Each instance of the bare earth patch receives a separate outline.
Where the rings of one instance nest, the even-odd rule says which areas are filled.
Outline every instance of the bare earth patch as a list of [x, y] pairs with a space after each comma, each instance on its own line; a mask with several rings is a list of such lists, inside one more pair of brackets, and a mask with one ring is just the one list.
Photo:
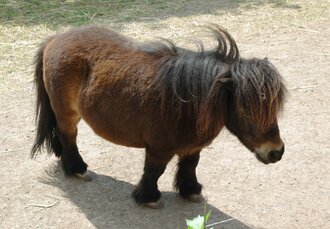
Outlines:
[[[0, 228], [185, 228], [185, 218], [191, 218], [203, 213], [204, 203], [190, 203], [179, 198], [171, 187], [175, 170], [175, 159], [170, 163], [164, 175], [160, 178], [159, 187], [163, 194], [164, 208], [159, 210], [147, 209], [136, 205], [129, 195], [142, 174], [144, 155], [143, 150], [116, 146], [96, 136], [85, 123], [81, 122], [79, 129], [78, 143], [81, 153], [93, 174], [94, 180], [87, 183], [72, 177], [65, 177], [54, 156], [41, 155], [35, 161], [29, 158], [30, 149], [34, 139], [34, 122], [33, 57], [39, 42], [48, 35], [81, 24], [101, 24], [113, 27], [119, 31], [138, 40], [150, 40], [156, 37], [170, 38], [182, 46], [194, 48], [194, 40], [202, 38], [206, 47], [212, 48], [213, 43], [198, 25], [217, 23], [228, 29], [236, 40], [243, 57], [268, 57], [285, 77], [290, 94], [284, 113], [280, 120], [281, 135], [286, 145], [286, 152], [281, 162], [266, 166], [260, 163], [228, 131], [223, 131], [213, 143], [203, 151], [198, 169], [199, 180], [204, 186], [203, 193], [207, 201], [207, 208], [213, 211], [209, 223], [218, 228], [330, 228], [330, 126], [329, 122], [330, 108], [330, 32], [329, 1], [324, 0], [316, 1], [206, 1], [188, 1], [149, 3], [145, 1], [133, 1], [124, 7], [120, 5], [113, 15], [106, 15], [105, 5], [97, 6], [91, 13], [79, 11], [70, 4], [76, 1], [65, 1], [48, 12], [39, 12], [37, 7], [29, 10], [36, 10], [36, 14], [28, 17], [24, 12], [26, 5], [16, 8], [20, 1], [6, 1], [0, 4], [7, 16], [1, 17], [0, 32], [0, 175]], [[87, 3], [78, 9], [92, 9], [93, 5]], [[19, 13], [16, 20], [10, 17], [9, 11]]]

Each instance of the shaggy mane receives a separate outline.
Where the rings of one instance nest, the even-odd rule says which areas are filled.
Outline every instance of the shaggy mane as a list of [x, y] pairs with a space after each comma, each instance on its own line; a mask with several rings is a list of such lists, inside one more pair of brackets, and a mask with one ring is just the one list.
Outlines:
[[235, 41], [227, 31], [216, 25], [212, 25], [208, 27], [212, 33], [218, 44], [213, 50], [205, 51], [201, 44], [201, 51], [195, 51], [179, 48], [170, 41], [166, 40], [159, 43], [153, 43], [148, 46], [143, 46], [143, 50], [152, 54], [161, 56], [160, 69], [151, 86], [160, 92], [159, 97], [161, 108], [161, 112], [164, 118], [173, 117], [183, 126], [193, 120], [196, 121], [196, 127], [198, 135], [202, 136], [208, 132], [212, 132], [215, 125], [220, 122], [224, 125], [224, 119], [226, 112], [228, 91], [221, 81], [226, 78], [230, 78], [234, 81], [235, 101], [237, 108], [241, 115], [252, 117], [261, 128], [271, 124], [275, 120], [278, 113], [281, 110], [286, 90], [281, 77], [273, 65], [266, 61], [254, 59], [246, 60], [240, 58], [238, 49]]
[[266, 58], [262, 60], [254, 58], [252, 59], [241, 59], [232, 65], [231, 72], [232, 77], [235, 83], [235, 95], [236, 107], [242, 117], [250, 118], [257, 126], [261, 130], [268, 128], [276, 121], [278, 114], [282, 111], [287, 91], [282, 77], [277, 70]]

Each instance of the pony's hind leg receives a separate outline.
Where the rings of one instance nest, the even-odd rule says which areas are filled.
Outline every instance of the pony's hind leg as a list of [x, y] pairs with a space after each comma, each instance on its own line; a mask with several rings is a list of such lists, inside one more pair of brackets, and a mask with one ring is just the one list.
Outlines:
[[55, 115], [56, 121], [55, 135], [58, 138], [61, 145], [61, 153], [60, 157], [65, 174], [70, 175], [76, 175], [85, 180], [90, 180], [87, 170], [87, 165], [83, 160], [80, 154], [76, 143], [77, 133], [77, 126], [80, 120], [80, 116], [78, 110], [78, 98], [80, 87], [80, 79], [81, 75], [79, 69], [69, 69], [64, 67], [60, 64], [55, 65], [53, 71], [49, 71], [45, 76], [45, 85], [52, 109]]
[[160, 200], [161, 194], [158, 188], [157, 182], [159, 178], [165, 170], [167, 164], [173, 156], [173, 154], [166, 153], [162, 154], [158, 153], [160, 152], [153, 151], [148, 148], [146, 150], [146, 155], [144, 169], [144, 173], [138, 185], [135, 189], [132, 194], [133, 197], [137, 203], [146, 205], [148, 207], [154, 208], [158, 208], [162, 207]]
[[178, 165], [175, 182], [174, 185], [177, 190], [178, 190], [180, 195], [184, 198], [194, 202], [198, 202], [202, 201], [201, 190], [202, 192], [202, 185], [197, 181], [196, 172], [196, 168], [198, 164], [200, 155], [200, 152], [196, 152], [196, 153], [183, 156], [180, 156], [179, 160]]
[[90, 180], [90, 176], [88, 174], [87, 168], [87, 164], [83, 160], [79, 153], [78, 148], [76, 143], [77, 133], [77, 125], [80, 119], [77, 113], [62, 113], [56, 116], [57, 120], [57, 125], [56, 134], [61, 143], [62, 147], [62, 153], [61, 157], [62, 165], [64, 170], [67, 175], [76, 175], [81, 178], [85, 180]]

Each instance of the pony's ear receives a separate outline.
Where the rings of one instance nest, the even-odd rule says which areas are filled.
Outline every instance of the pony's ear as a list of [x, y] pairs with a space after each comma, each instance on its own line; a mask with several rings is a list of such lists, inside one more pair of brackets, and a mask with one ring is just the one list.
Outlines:
[[269, 62], [269, 61], [267, 57], [266, 57], [262, 60], [267, 63]]

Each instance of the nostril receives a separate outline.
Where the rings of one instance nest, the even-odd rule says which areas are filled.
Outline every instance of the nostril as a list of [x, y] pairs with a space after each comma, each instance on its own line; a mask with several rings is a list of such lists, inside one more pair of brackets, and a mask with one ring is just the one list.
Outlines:
[[271, 151], [268, 156], [269, 161], [272, 162], [276, 162], [280, 160], [281, 160], [282, 156], [284, 152], [284, 148], [283, 148], [279, 151]]

